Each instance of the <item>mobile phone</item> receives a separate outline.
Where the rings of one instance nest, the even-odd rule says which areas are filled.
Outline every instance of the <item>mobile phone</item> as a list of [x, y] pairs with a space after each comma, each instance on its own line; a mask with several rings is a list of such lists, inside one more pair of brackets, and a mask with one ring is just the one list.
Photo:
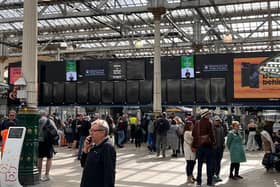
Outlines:
[[87, 139], [90, 145], [92, 142], [92, 137], [88, 137]]

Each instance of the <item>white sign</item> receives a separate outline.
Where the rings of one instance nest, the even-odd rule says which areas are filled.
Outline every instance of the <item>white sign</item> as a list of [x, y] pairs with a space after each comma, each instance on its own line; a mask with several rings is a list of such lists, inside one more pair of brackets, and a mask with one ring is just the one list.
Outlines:
[[19, 162], [23, 143], [25, 135], [26, 129], [25, 127], [10, 127], [8, 133], [8, 135], [6, 140], [5, 147], [1, 162], [0, 163], [0, 181], [1, 187], [22, 187], [20, 183], [19, 184], [18, 176]]

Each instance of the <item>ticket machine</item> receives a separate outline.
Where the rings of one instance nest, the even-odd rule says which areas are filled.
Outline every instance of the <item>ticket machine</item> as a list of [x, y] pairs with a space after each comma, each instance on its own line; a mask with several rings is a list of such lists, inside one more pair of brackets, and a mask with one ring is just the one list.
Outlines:
[[19, 164], [21, 152], [24, 140], [26, 129], [25, 127], [10, 127], [9, 129], [7, 138], [5, 144], [5, 148], [4, 152], [2, 156], [2, 160], [0, 162], [0, 186], [3, 187], [21, 187], [23, 186], [19, 183], [18, 176]]

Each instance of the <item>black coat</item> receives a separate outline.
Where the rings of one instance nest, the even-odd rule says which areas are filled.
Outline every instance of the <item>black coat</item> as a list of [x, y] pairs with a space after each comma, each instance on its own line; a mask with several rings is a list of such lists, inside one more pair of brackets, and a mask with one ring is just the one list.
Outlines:
[[92, 147], [88, 154], [83, 153], [81, 159], [81, 164], [84, 168], [82, 177], [80, 187], [114, 187], [115, 185], [115, 179], [116, 157], [116, 152], [113, 146], [107, 137], [101, 144]]

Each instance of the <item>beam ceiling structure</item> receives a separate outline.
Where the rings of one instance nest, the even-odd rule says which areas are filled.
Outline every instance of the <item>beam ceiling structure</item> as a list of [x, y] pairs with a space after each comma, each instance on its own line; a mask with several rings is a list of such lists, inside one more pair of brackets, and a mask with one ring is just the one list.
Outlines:
[[[58, 54], [64, 58], [82, 59], [87, 58], [102, 58], [115, 57], [119, 58], [153, 56], [154, 33], [153, 14], [148, 10], [149, 0], [39, 0], [38, 5], [38, 48], [39, 54], [54, 56]], [[220, 53], [233, 52], [268, 51], [279, 50], [280, 46], [280, 0], [274, 0], [167, 0], [166, 7], [166, 13], [162, 16], [161, 25], [161, 41], [162, 55], [177, 55], [195, 53]], [[20, 56], [22, 44], [23, 16], [23, 0], [0, 0], [0, 45], [6, 46], [8, 50], [8, 56]], [[229, 34], [233, 37], [231, 42], [224, 42], [224, 37]], [[134, 44], [141, 39], [143, 48], [136, 48]]]

